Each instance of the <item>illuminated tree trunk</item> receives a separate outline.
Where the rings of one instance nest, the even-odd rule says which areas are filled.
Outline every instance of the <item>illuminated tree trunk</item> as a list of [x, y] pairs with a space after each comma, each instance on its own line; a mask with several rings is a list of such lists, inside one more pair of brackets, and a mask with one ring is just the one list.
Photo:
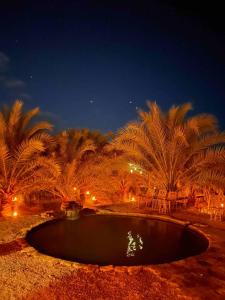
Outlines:
[[12, 216], [13, 210], [13, 204], [12, 197], [13, 199], [12, 195], [6, 194], [5, 193], [5, 198], [6, 200], [4, 204], [2, 206], [2, 215], [7, 216]]

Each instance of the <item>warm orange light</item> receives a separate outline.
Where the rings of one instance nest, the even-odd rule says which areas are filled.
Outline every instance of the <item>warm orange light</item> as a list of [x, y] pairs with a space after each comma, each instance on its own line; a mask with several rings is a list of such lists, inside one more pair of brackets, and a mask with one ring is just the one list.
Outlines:
[[17, 197], [16, 196], [12, 198], [12, 201], [15, 202], [17, 201]]
[[144, 172], [140, 171], [140, 175], [141, 174]]
[[90, 195], [90, 191], [88, 191], [87, 190], [86, 195]]
[[92, 196], [92, 200], [95, 201], [96, 201], [96, 197], [94, 196]]
[[13, 213], [14, 218], [15, 217], [19, 214], [15, 211]]
[[133, 173], [133, 170], [130, 170], [130, 173]]
[[136, 201], [134, 196], [133, 198], [132, 196], [131, 201], [134, 202]]
[[76, 191], [78, 189], [75, 187], [72, 189]]
[[221, 205], [222, 209], [224, 206], [224, 204], [222, 202]]

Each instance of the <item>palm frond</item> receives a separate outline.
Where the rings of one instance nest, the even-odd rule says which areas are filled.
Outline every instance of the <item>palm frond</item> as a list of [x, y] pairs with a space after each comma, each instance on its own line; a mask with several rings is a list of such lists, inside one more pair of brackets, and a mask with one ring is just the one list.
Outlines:
[[22, 112], [23, 102], [19, 100], [16, 100], [13, 106], [12, 105], [12, 109], [9, 116], [8, 125], [11, 130], [19, 121], [21, 117]]
[[40, 111], [39, 107], [37, 107], [29, 111], [22, 117], [21, 126], [21, 130], [25, 130], [33, 118], [37, 116], [40, 112]]
[[47, 131], [52, 129], [53, 127], [53, 125], [46, 121], [42, 121], [40, 122], [39, 122], [30, 128], [26, 131], [26, 136], [28, 139], [34, 137], [34, 135], [39, 134], [40, 134], [40, 132], [47, 130]]

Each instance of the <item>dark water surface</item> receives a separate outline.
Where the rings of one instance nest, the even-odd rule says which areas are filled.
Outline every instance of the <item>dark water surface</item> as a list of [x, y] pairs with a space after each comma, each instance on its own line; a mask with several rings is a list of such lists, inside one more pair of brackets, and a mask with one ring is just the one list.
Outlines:
[[137, 265], [156, 264], [170, 262], [201, 253], [208, 248], [208, 240], [201, 235], [187, 227], [171, 222], [154, 219], [148, 219], [139, 217], [102, 215], [92, 215], [90, 216], [83, 216], [76, 220], [69, 220], [63, 219], [47, 222], [32, 229], [27, 235], [27, 241], [35, 248], [41, 252], [55, 257], [77, 262], [104, 265]]

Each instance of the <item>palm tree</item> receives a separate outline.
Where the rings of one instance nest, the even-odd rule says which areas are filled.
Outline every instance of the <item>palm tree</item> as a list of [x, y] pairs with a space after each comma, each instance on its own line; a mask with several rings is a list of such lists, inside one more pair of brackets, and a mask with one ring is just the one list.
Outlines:
[[92, 140], [96, 147], [96, 151], [99, 152], [104, 150], [104, 148], [109, 142], [113, 137], [113, 133], [111, 132], [107, 132], [106, 134], [102, 134], [100, 131], [96, 130], [89, 130], [88, 128], [84, 128], [80, 130], [80, 131], [83, 136], [86, 136], [86, 138]]
[[[55, 172], [54, 177], [58, 174], [58, 169], [54, 162], [44, 158], [43, 156], [45, 148], [45, 145], [52, 143], [52, 139], [48, 132], [52, 127], [52, 125], [46, 121], [34, 122], [34, 118], [39, 116], [39, 108], [35, 108], [27, 112], [23, 112], [23, 102], [18, 100], [10, 107], [4, 106], [0, 113], [0, 143], [1, 147], [0, 154], [1, 159], [0, 168], [0, 193], [4, 203], [11, 203], [14, 195], [19, 193], [22, 194], [31, 192], [38, 189], [41, 190], [51, 186], [52, 178], [51, 173], [54, 169]], [[50, 177], [48, 178], [44, 177], [46, 173]], [[49, 166], [49, 170], [47, 171], [47, 165]]]
[[89, 170], [87, 169], [88, 178], [91, 178], [91, 182], [88, 183], [87, 189], [96, 196], [98, 204], [108, 204], [115, 203], [124, 202], [128, 201], [128, 197], [129, 193], [133, 191], [134, 194], [137, 190], [139, 185], [143, 184], [143, 176], [139, 173], [144, 173], [139, 171], [132, 172], [128, 163], [123, 156], [119, 154], [114, 151], [107, 151], [106, 148], [101, 152], [96, 154], [87, 162], [87, 166], [89, 166]]
[[18, 146], [14, 148], [14, 150], [10, 149], [7, 144], [2, 138], [0, 141], [0, 199], [3, 199], [0, 203], [0, 211], [3, 204], [13, 205], [13, 200], [19, 195], [24, 195], [36, 191], [50, 190], [54, 187], [57, 176], [59, 176], [60, 170], [59, 166], [51, 159], [39, 155], [45, 150], [42, 140], [35, 138], [31, 138], [31, 139], [24, 141]]
[[95, 150], [98, 152], [103, 151], [105, 146], [107, 145], [109, 141], [112, 137], [112, 133], [110, 132], [106, 134], [102, 134], [102, 133], [96, 130], [92, 131], [86, 128], [80, 129], [76, 129], [70, 128], [58, 134], [55, 138], [56, 142], [54, 146], [54, 149], [49, 152], [54, 153], [54, 155], [59, 156], [65, 160], [67, 161], [71, 161], [73, 157], [74, 148], [79, 147], [79, 145], [84, 143], [86, 140], [95, 145]]
[[0, 138], [5, 140], [5, 142], [10, 150], [13, 149], [19, 145], [25, 140], [29, 140], [29, 139], [37, 137], [43, 141], [47, 144], [52, 141], [52, 139], [47, 132], [53, 127], [49, 122], [45, 121], [34, 122], [34, 118], [39, 116], [40, 112], [39, 108], [37, 107], [25, 113], [23, 111], [23, 101], [16, 100], [12, 106], [13, 107], [4, 106], [0, 113]]
[[90, 184], [92, 178], [90, 175], [90, 168], [91, 166], [88, 160], [89, 154], [94, 152], [96, 148], [92, 140], [88, 139], [80, 130], [68, 130], [64, 131], [56, 137], [56, 149], [52, 156], [56, 157], [59, 162], [61, 170], [61, 174], [57, 179], [56, 185], [52, 193], [60, 198], [62, 202], [66, 202], [73, 199], [80, 202], [80, 192], [86, 189], [88, 184]]
[[[225, 184], [224, 175], [224, 165], [225, 152], [224, 148], [225, 138], [225, 134], [218, 131], [217, 121], [214, 116], [207, 114], [200, 114], [187, 119], [187, 114], [192, 108], [191, 104], [187, 103], [180, 106], [172, 106], [167, 113], [162, 112], [157, 103], [148, 102], [149, 112], [140, 111], [139, 114], [140, 119], [138, 121], [129, 123], [124, 129], [120, 130], [116, 137], [112, 142], [112, 146], [124, 151], [128, 159], [138, 164], [145, 170], [145, 174], [149, 177], [149, 182], [160, 189], [164, 189], [168, 192], [175, 191], [185, 185], [200, 185], [205, 186], [209, 184], [214, 185], [221, 188]], [[210, 165], [213, 169], [209, 170]]]

